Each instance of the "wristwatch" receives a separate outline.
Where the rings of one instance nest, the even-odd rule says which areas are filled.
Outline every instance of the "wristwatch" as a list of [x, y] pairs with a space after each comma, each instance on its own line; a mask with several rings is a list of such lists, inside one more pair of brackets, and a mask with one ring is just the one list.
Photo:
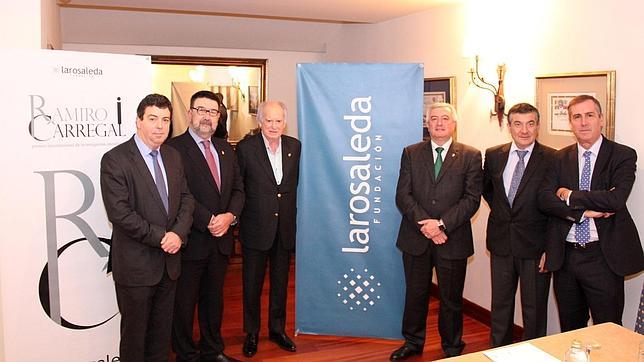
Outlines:
[[236, 226], [238, 222], [238, 220], [237, 216], [233, 214], [233, 220], [230, 225], [231, 226]]
[[439, 219], [438, 222], [438, 226], [440, 230], [444, 232], [446, 229], [445, 225], [442, 219]]

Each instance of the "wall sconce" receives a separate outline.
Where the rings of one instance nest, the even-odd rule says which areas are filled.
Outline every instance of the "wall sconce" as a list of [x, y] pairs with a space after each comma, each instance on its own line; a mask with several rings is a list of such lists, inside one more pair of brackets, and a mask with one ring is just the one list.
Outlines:
[[503, 85], [505, 72], [506, 68], [504, 63], [497, 66], [498, 82], [498, 86], [496, 86], [484, 80], [484, 79], [479, 73], [479, 56], [475, 55], [475, 67], [470, 69], [469, 71], [472, 83], [479, 88], [487, 90], [493, 93], [494, 97], [494, 111], [490, 111], [490, 117], [496, 116], [500, 127], [502, 126], [505, 106], [504, 89]]
[[234, 66], [229, 66], [228, 68], [228, 72], [231, 79], [231, 86], [234, 88], [240, 93], [242, 100], [246, 101], [246, 97], [243, 89], [242, 88], [242, 84], [240, 80], [244, 75], [242, 70]]

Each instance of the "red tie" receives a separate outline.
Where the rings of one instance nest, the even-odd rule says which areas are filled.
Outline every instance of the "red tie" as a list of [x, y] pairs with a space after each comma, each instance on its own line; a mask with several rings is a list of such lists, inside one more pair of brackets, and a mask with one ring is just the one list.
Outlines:
[[205, 140], [203, 141], [202, 142], [204, 147], [206, 159], [208, 165], [213, 178], [215, 182], [218, 189], [219, 191], [220, 189], [220, 179], [218, 171], [216, 165], [215, 160], [210, 148], [210, 142], [209, 140]]

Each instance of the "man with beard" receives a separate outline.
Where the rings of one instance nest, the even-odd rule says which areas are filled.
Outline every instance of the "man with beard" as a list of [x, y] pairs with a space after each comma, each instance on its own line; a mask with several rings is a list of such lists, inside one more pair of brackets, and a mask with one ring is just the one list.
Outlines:
[[[173, 325], [172, 342], [178, 361], [235, 361], [224, 353], [224, 346], [220, 331], [222, 321], [223, 303], [223, 285], [229, 257], [233, 249], [232, 228], [241, 212], [244, 204], [243, 184], [234, 152], [225, 140], [213, 137], [220, 116], [219, 103], [214, 93], [207, 91], [199, 91], [192, 96], [188, 113], [189, 127], [185, 133], [167, 142], [180, 153], [183, 160], [188, 186], [195, 199], [194, 219], [188, 241], [182, 255], [182, 274], [178, 282]], [[201, 339], [197, 345], [192, 338], [194, 314], [196, 305], [198, 309], [198, 319]]]

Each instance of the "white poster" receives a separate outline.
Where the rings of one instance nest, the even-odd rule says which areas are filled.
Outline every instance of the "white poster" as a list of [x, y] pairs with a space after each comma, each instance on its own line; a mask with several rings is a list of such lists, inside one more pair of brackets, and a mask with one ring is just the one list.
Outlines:
[[111, 232], [102, 202], [99, 180], [100, 158], [106, 151], [130, 138], [135, 130], [136, 105], [151, 90], [150, 57], [43, 50], [0, 50], [3, 65], [0, 69], [2, 120], [0, 207], [0, 322], [3, 335], [0, 361], [118, 361], [119, 317], [111, 273], [106, 270]]

